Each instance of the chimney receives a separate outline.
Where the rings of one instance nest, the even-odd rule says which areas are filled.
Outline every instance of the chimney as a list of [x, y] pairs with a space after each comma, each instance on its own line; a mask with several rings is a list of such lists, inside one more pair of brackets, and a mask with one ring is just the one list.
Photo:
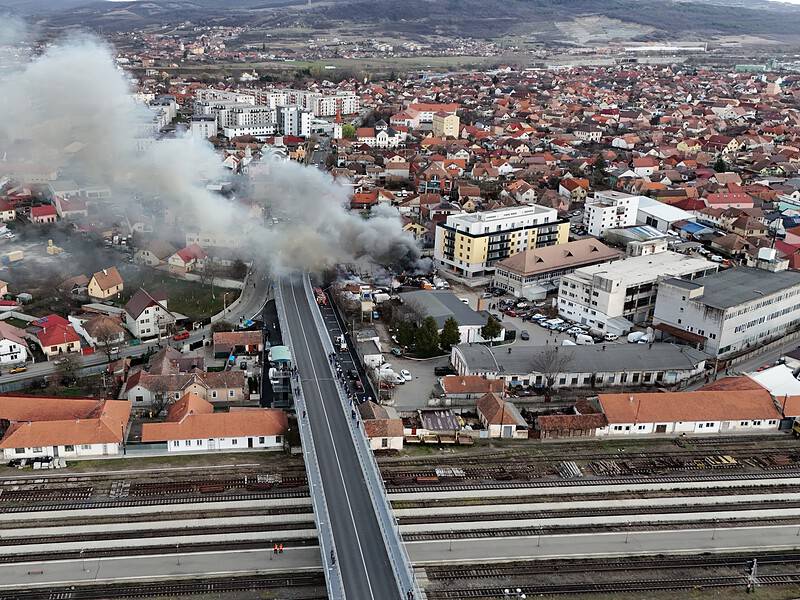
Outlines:
[[105, 268], [102, 270], [104, 275], [107, 275], [107, 271]]

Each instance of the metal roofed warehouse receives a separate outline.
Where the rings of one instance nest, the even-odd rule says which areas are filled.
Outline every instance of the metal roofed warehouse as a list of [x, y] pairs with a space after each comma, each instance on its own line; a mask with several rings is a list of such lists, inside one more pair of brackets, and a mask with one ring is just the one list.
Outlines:
[[[453, 317], [458, 323], [462, 342], [473, 342], [484, 341], [479, 330], [488, 322], [488, 313], [474, 311], [450, 291], [442, 290], [416, 290], [416, 291], [401, 293], [400, 298], [404, 304], [415, 308], [423, 318], [430, 316], [434, 318], [440, 332], [448, 318]], [[502, 340], [505, 332], [501, 330], [501, 334], [497, 339]]]
[[687, 346], [660, 343], [652, 344], [603, 344], [580, 346], [539, 346], [513, 347], [511, 354], [504, 348], [493, 348], [480, 344], [460, 344], [451, 350], [451, 361], [460, 375], [479, 375], [504, 378], [509, 385], [542, 385], [545, 378], [543, 371], [546, 363], [559, 365], [554, 387], [609, 387], [647, 385], [671, 385], [702, 373], [709, 356], [705, 353]]

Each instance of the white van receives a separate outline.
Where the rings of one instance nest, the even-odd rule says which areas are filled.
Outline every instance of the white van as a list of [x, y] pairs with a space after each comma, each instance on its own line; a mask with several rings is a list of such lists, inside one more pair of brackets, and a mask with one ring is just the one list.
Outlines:
[[594, 339], [590, 336], [586, 334], [578, 334], [576, 337], [576, 345], [594, 345]]

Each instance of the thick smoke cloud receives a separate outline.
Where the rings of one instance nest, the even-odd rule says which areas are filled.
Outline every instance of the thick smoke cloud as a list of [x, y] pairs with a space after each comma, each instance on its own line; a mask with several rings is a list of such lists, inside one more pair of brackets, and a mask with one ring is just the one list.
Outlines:
[[267, 260], [276, 272], [288, 269], [320, 270], [341, 262], [372, 262], [410, 266], [416, 262], [419, 250], [411, 236], [402, 230], [398, 214], [391, 208], [379, 207], [368, 221], [346, 211], [349, 189], [321, 171], [274, 158], [266, 158], [256, 170], [258, 175], [251, 186], [252, 197], [265, 205], [268, 215], [279, 214], [282, 220], [275, 227], [242, 204], [207, 190], [206, 183], [227, 178], [228, 174], [210, 143], [188, 137], [162, 138], [142, 145], [142, 136], [153, 116], [148, 107], [133, 101], [130, 81], [116, 65], [109, 47], [95, 39], [84, 37], [53, 45], [40, 56], [23, 62], [17, 68], [0, 75], [0, 153], [8, 163], [28, 162], [80, 181], [109, 185], [116, 198], [131, 202], [158, 196], [178, 224], [210, 233], [235, 232], [245, 238], [241, 246], [257, 260]]
[[362, 217], [343, 208], [349, 203], [349, 191], [346, 185], [333, 180], [329, 174], [294, 163], [269, 158], [262, 167], [263, 173], [257, 175], [256, 193], [282, 221], [264, 236], [262, 243], [275, 254], [275, 262], [284, 267], [296, 269], [318, 269], [331, 267], [338, 263], [361, 262], [367, 260], [381, 264], [398, 264], [404, 267], [413, 267], [418, 257], [418, 248], [413, 238], [403, 230], [396, 210], [387, 206], [379, 206], [373, 209], [371, 218], [365, 221]]

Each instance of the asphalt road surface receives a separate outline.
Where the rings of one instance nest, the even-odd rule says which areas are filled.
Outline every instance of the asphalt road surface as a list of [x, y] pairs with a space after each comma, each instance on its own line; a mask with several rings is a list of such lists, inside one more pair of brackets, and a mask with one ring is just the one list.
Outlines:
[[298, 370], [307, 407], [309, 422], [314, 439], [335, 546], [336, 566], [340, 569], [347, 599], [399, 600], [400, 595], [371, 499], [344, 414], [328, 357], [315, 325], [312, 311], [317, 309], [309, 305], [302, 281], [287, 279], [280, 281], [286, 311], [287, 325], [292, 331], [294, 363]]

